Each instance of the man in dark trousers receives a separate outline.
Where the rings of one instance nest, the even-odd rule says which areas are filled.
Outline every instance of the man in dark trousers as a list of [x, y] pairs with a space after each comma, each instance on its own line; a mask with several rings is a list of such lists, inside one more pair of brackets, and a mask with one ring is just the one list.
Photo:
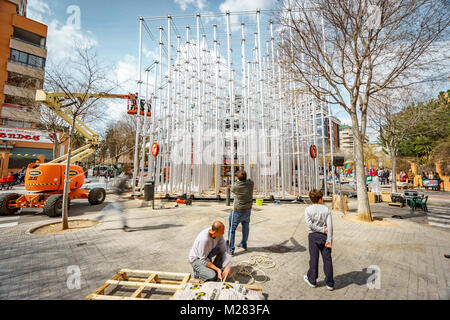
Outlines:
[[323, 205], [323, 193], [319, 190], [314, 189], [308, 193], [312, 203], [313, 204], [305, 209], [305, 218], [308, 228], [309, 233], [308, 237], [309, 241], [310, 265], [307, 275], [304, 275], [305, 282], [311, 287], [316, 287], [316, 281], [318, 277], [318, 273], [319, 251], [321, 254], [323, 260], [326, 286], [329, 291], [334, 290], [333, 267], [331, 254], [333, 230], [331, 213], [328, 207]]
[[241, 222], [242, 226], [242, 240], [238, 246], [247, 251], [247, 244], [249, 233], [249, 227], [251, 211], [253, 200], [253, 194], [254, 182], [247, 178], [247, 173], [243, 170], [239, 170], [236, 174], [237, 181], [235, 183], [231, 191], [234, 195], [234, 209], [230, 212], [229, 221], [229, 251], [232, 256], [234, 255], [235, 247], [235, 232], [237, 227]]

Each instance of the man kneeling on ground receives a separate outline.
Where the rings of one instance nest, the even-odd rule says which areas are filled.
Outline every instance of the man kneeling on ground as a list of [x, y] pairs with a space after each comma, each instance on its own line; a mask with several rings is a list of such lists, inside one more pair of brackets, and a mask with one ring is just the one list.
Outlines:
[[[205, 229], [201, 231], [195, 240], [193, 245], [189, 254], [189, 260], [193, 268], [194, 273], [194, 277], [206, 281], [210, 281], [225, 280], [230, 273], [231, 269], [231, 258], [227, 251], [226, 243], [223, 237], [225, 227], [223, 223], [219, 221], [215, 221], [210, 228]], [[214, 262], [211, 261], [215, 257]]]

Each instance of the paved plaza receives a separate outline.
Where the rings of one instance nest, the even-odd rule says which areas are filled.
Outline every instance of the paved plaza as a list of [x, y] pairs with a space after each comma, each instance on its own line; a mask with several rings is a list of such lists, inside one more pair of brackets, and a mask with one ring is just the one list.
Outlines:
[[[409, 213], [407, 208], [391, 208], [385, 203], [372, 205], [374, 216], [391, 216], [401, 211], [405, 219], [390, 219], [396, 226], [370, 226], [343, 219], [341, 212], [333, 211], [334, 237], [332, 254], [334, 267], [335, 291], [329, 292], [325, 286], [321, 260], [319, 266], [318, 288], [311, 288], [302, 280], [309, 263], [307, 232], [304, 216], [305, 204], [284, 203], [277, 205], [271, 203], [254, 207], [250, 225], [249, 250], [245, 253], [238, 248], [233, 259], [234, 264], [254, 256], [268, 256], [276, 263], [275, 268], [265, 269], [267, 281], [261, 285], [268, 299], [308, 300], [319, 299], [450, 299], [450, 260], [444, 257], [444, 253], [450, 253], [450, 229], [431, 226], [425, 222], [407, 218]], [[188, 253], [198, 232], [207, 227], [216, 219], [223, 221], [228, 228], [228, 207], [222, 202], [194, 202], [192, 206], [181, 205], [177, 208], [153, 210], [140, 200], [131, 200], [127, 202], [130, 232], [122, 232], [119, 215], [112, 215], [92, 228], [55, 235], [32, 235], [27, 233], [31, 228], [51, 222], [59, 222], [61, 218], [45, 219], [18, 224], [0, 229], [0, 299], [84, 299], [122, 268], [177, 272], [192, 272], [188, 259]], [[81, 271], [81, 289], [68, 289], [69, 266], [78, 266]], [[371, 273], [367, 268], [379, 270], [379, 288], [370, 289], [367, 283]], [[98, 213], [97, 209], [86, 204], [86, 212], [81, 218], [93, 218]], [[288, 248], [285, 253], [277, 253], [266, 249], [274, 243]], [[349, 206], [351, 215], [356, 208], [356, 200], [352, 199]], [[240, 241], [241, 232], [237, 232], [237, 241]], [[256, 280], [262, 280], [263, 276], [256, 276]], [[84, 208], [80, 200], [79, 207]]]

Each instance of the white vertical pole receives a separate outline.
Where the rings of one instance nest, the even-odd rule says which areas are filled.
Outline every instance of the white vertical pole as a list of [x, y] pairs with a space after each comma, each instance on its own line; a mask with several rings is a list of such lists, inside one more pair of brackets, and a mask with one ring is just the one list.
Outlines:
[[[259, 79], [260, 84], [259, 89], [259, 93], [261, 108], [262, 127], [262, 131], [263, 147], [262, 145], [263, 153], [263, 159], [267, 158], [266, 151], [267, 153], [266, 140], [265, 114], [264, 105], [264, 92], [262, 68], [261, 49], [262, 51], [261, 44], [261, 38], [260, 15], [260, 11], [259, 8], [256, 12], [257, 24], [258, 56], [257, 55]], [[264, 175], [263, 179], [264, 183], [264, 195], [267, 195], [267, 172], [267, 168], [263, 171]], [[262, 161], [262, 159], [259, 160]]]
[[139, 116], [140, 100], [142, 80], [142, 35], [143, 17], [139, 17], [139, 42], [138, 65], [138, 95], [137, 100], [138, 100], [137, 104], [138, 112], [136, 116], [136, 122], [137, 126], [135, 139], [134, 162], [134, 166], [132, 182], [132, 194], [135, 195], [136, 185], [135, 183], [138, 172], [138, 165], [139, 167], [138, 158], [138, 150], [140, 130], [140, 120]]
[[[148, 133], [147, 122], [147, 110], [148, 106], [147, 106], [149, 98], [148, 94], [149, 78], [150, 67], [145, 70], [146, 74], [146, 91], [145, 95], [144, 112], [144, 118], [142, 130], [142, 145], [141, 149], [140, 170], [140, 176], [139, 180], [140, 182], [141, 190], [143, 190], [144, 182], [144, 168], [145, 164], [146, 146], [146, 141], [147, 141], [146, 137]], [[137, 117], [140, 117], [140, 104], [139, 104]], [[150, 157], [148, 160], [149, 160], [150, 163]], [[149, 176], [150, 172], [148, 172]]]
[[231, 186], [234, 187], [234, 181], [235, 169], [234, 167], [235, 163], [234, 156], [235, 152], [234, 147], [234, 113], [232, 85], [232, 65], [231, 61], [232, 57], [231, 40], [230, 17], [230, 12], [228, 11], [226, 12], [227, 34], [228, 61], [228, 77], [229, 85], [228, 83], [229, 93], [229, 105], [230, 111], [229, 115], [230, 123], [231, 136], [230, 145], [231, 149], [230, 153], [231, 173]]
[[167, 92], [167, 112], [168, 116], [166, 118], [167, 121], [166, 128], [167, 133], [166, 138], [166, 156], [167, 154], [166, 163], [166, 176], [165, 191], [167, 194], [169, 184], [169, 180], [172, 181], [173, 169], [170, 165], [171, 164], [170, 157], [170, 136], [169, 132], [170, 130], [170, 126], [169, 121], [172, 110], [172, 72], [171, 49], [171, 17], [169, 14], [168, 19], [168, 26], [167, 35], [168, 39], [167, 50], [168, 57], [167, 58], [168, 71]]
[[[330, 152], [332, 176], [332, 191], [334, 195], [335, 193], [335, 168], [333, 163], [334, 157], [334, 145], [333, 140], [334, 138], [333, 133], [332, 112], [331, 108], [331, 104], [329, 102], [327, 103], [328, 109], [328, 123], [330, 130]], [[321, 16], [322, 26], [322, 30], [324, 50], [325, 56], [327, 53], [327, 51], [325, 35], [325, 29], [324, 24], [323, 13]], [[329, 84], [327, 80], [327, 89], [329, 92]], [[328, 72], [328, 65], [326, 65], [326, 72]], [[326, 177], [323, 178], [326, 179]]]
[[215, 117], [215, 175], [214, 179], [215, 191], [216, 196], [219, 195], [220, 185], [220, 176], [221, 162], [220, 155], [222, 154], [222, 150], [219, 151], [219, 139], [220, 135], [219, 130], [219, 68], [220, 58], [218, 50], [217, 39], [217, 26], [215, 23], [213, 26], [214, 47], [215, 75], [215, 106], [216, 110]]

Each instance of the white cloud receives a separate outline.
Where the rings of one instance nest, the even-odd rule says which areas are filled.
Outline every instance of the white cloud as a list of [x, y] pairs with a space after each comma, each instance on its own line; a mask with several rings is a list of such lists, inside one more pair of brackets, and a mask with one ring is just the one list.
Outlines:
[[29, 0], [27, 4], [27, 17], [31, 19], [45, 24], [46, 22], [46, 17], [47, 17], [53, 14], [48, 4], [42, 0]]
[[[224, 13], [228, 11], [232, 12], [239, 11], [256, 11], [257, 9], [264, 10], [273, 9], [277, 1], [278, 0], [227, 0], [219, 5], [219, 10]], [[240, 16], [231, 14], [230, 16], [231, 30], [235, 31], [240, 29]], [[254, 16], [250, 16], [250, 19], [254, 20], [256, 19], [256, 15]]]
[[272, 9], [277, 1], [275, 0], [227, 0], [219, 6], [220, 11], [222, 12], [231, 11], [229, 12], [238, 11], [250, 11], [259, 9], [263, 10]]
[[126, 55], [123, 60], [118, 61], [115, 74], [116, 74], [118, 85], [119, 83], [119, 90], [123, 91], [123, 93], [135, 92], [137, 88], [136, 81], [138, 77], [137, 64], [137, 58], [131, 55]]
[[52, 18], [53, 13], [47, 2], [43, 0], [29, 0], [27, 8], [27, 17], [29, 18], [48, 25], [47, 40], [48, 60], [57, 63], [62, 60], [68, 58], [73, 54], [74, 46], [76, 45], [80, 45], [84, 47], [96, 47], [98, 43], [90, 31], [75, 27], [74, 25], [69, 25], [65, 23], [61, 23], [58, 19]]
[[188, 6], [193, 5], [197, 6], [195, 7], [201, 10], [206, 6], [206, 0], [175, 0], [174, 2], [180, 6], [181, 10], [185, 11], [186, 10]]
[[52, 61], [57, 62], [71, 57], [75, 46], [79, 45], [86, 48], [96, 47], [98, 43], [93, 36], [91, 32], [83, 32], [82, 29], [77, 29], [70, 25], [61, 25], [58, 20], [53, 19], [48, 26], [47, 46], [48, 56]]

